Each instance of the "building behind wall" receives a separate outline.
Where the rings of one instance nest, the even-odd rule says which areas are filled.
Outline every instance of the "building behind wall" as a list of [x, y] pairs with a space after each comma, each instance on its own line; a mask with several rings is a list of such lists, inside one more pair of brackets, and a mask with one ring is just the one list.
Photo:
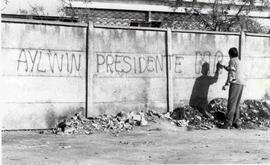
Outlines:
[[[98, 1], [94, 0], [90, 1], [84, 1], [76, 0], [71, 3], [71, 5], [66, 7], [66, 12], [68, 16], [76, 16], [81, 21], [91, 20], [96, 24], [118, 26], [134, 26], [155, 27], [159, 27], [163, 28], [170, 27], [174, 29], [199, 30], [212, 30], [206, 26], [204, 22], [209, 14], [213, 11], [213, 3], [204, 0], [194, 1], [182, 1], [174, 0], [170, 1], [164, 0], [112, 0], [114, 1], [108, 0]], [[269, 33], [270, 25], [270, 8], [259, 1], [254, 3], [254, 6], [247, 16], [251, 18], [240, 26], [239, 24], [231, 28], [230, 31], [239, 31], [244, 28], [244, 30], [250, 32]], [[228, 16], [232, 16], [236, 14], [243, 3], [237, 3], [236, 7], [232, 7], [228, 12]], [[224, 1], [225, 5], [220, 7], [229, 7], [225, 4], [229, 1]], [[224, 31], [223, 28], [217, 31]]]
[[[21, 15], [26, 15], [31, 19], [48, 19], [43, 16], [52, 16], [56, 19], [60, 16], [60, 21], [66, 21], [66, 17], [72, 18], [71, 21], [81, 21], [86, 22], [90, 20], [98, 25], [121, 26], [157, 27], [164, 28], [170, 27], [174, 29], [196, 30], [219, 31], [239, 31], [243, 30], [248, 32], [263, 33], [269, 33], [270, 25], [270, 7], [266, 0], [250, 0], [253, 4], [252, 9], [246, 14], [250, 19], [242, 19], [241, 24], [237, 24], [229, 29], [223, 28], [214, 29], [205, 24], [205, 20], [211, 23], [213, 7], [213, 2], [223, 3], [223, 5], [215, 5], [226, 9], [227, 17], [234, 16], [244, 3], [240, 0], [236, 0], [234, 5], [230, 5], [231, 1], [225, 0], [220, 0], [216, 1], [212, 0], [164, 0], [50, 0], [46, 1], [34, 0], [25, 0], [24, 2], [15, 0], [9, 0], [7, 4], [3, 7], [2, 14], [18, 14], [14, 17], [18, 17]], [[38, 16], [42, 17], [33, 17], [33, 15]], [[247, 8], [246, 6], [243, 10]]]

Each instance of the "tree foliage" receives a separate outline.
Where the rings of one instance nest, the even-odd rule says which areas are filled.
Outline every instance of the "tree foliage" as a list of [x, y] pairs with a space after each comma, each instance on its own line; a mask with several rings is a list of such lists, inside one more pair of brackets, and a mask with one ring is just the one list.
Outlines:
[[[239, 1], [231, 0], [233, 1], [213, 0], [215, 1], [211, 4], [207, 13], [203, 12], [204, 7], [200, 7], [199, 3], [195, 1], [192, 6], [185, 9], [188, 19], [192, 17], [194, 22], [199, 22], [201, 27], [206, 30], [215, 31], [237, 31], [244, 30], [254, 32], [262, 32], [266, 33], [270, 31], [269, 27], [264, 27], [259, 24], [256, 20], [249, 17], [249, 13], [255, 10], [263, 10], [263, 8], [269, 8], [269, 1], [261, 0], [259, 4], [255, 4], [254, 0], [247, 0]], [[176, 0], [174, 8], [176, 9], [182, 5], [182, 1]]]
[[9, 2], [9, 0], [1, 0], [1, 11], [3, 11], [5, 9]]
[[[80, 21], [87, 22], [93, 18], [92, 13], [90, 9], [86, 12], [84, 10], [75, 8], [74, 7], [72, 4], [73, 1], [74, 3], [74, 0], [61, 0], [62, 6], [58, 8], [58, 12], [60, 16], [67, 16], [72, 17], [70, 18], [76, 20], [78, 19]], [[91, 0], [81, 0], [82, 4], [83, 3], [86, 7], [88, 3], [91, 3]]]

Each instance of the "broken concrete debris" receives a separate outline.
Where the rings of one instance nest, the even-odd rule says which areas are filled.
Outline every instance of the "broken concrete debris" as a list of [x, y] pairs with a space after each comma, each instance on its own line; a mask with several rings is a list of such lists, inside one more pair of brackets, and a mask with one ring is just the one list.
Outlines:
[[143, 112], [138, 113], [132, 112], [128, 113], [120, 112], [119, 113], [113, 116], [114, 115], [106, 115], [106, 114], [91, 118], [87, 119], [81, 114], [76, 114], [69, 119], [68, 120], [66, 119], [60, 122], [57, 126], [58, 127], [53, 130], [54, 133], [59, 134], [91, 134], [94, 132], [102, 132], [100, 131], [107, 132], [116, 133], [116, 134], [123, 131], [127, 131], [131, 130], [135, 126], [144, 126], [148, 124], [147, 120], [145, 119], [144, 114]]
[[[259, 101], [260, 100], [245, 100], [240, 106], [240, 112], [241, 128], [246, 129], [262, 129], [269, 128], [270, 126], [270, 107], [267, 101], [263, 100]], [[209, 107], [210, 113], [214, 116], [215, 120], [214, 119], [215, 124], [219, 126], [225, 122], [227, 109], [227, 100], [222, 98], [218, 98], [211, 101], [210, 100]]]
[[[138, 112], [140, 113], [132, 112], [128, 113], [124, 112], [120, 112], [115, 115], [110, 115], [104, 114], [97, 117], [85, 118], [81, 113], [77, 113], [69, 119], [64, 120], [59, 122], [53, 132], [59, 134], [91, 134], [95, 132], [110, 132], [114, 134], [118, 134], [119, 132], [128, 131], [132, 130], [135, 126], [146, 126], [150, 122], [157, 122], [161, 120], [166, 120], [175, 125], [179, 127], [186, 127], [190, 130], [208, 130], [213, 128], [218, 127], [224, 124], [227, 110], [227, 100], [223, 98], [218, 98], [210, 101], [208, 107], [208, 113], [215, 118], [207, 117], [200, 112], [195, 108], [189, 106], [185, 106], [178, 108], [171, 112], [163, 113], [158, 112], [150, 109], [145, 112]], [[246, 100], [240, 105], [240, 110], [241, 128], [246, 129], [264, 129], [270, 127], [270, 107], [269, 103], [265, 101], [251, 100]]]

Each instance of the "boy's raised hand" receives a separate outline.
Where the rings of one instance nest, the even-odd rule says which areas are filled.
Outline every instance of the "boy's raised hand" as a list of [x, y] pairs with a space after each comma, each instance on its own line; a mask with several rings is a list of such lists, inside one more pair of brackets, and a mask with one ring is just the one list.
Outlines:
[[220, 69], [224, 68], [224, 64], [223, 66], [219, 61], [216, 66], [218, 68], [216, 69]]

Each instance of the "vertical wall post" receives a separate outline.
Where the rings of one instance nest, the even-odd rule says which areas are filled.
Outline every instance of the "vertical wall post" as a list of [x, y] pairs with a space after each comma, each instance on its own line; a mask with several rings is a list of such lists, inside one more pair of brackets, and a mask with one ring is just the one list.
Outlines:
[[244, 53], [245, 55], [244, 49], [245, 51], [245, 36], [246, 38], [245, 33], [244, 31], [241, 31], [240, 35], [239, 46], [239, 59], [242, 60]]
[[150, 11], [148, 11], [147, 16], [147, 21], [150, 22], [152, 21], [152, 12]]
[[167, 111], [173, 111], [173, 104], [174, 100], [173, 89], [173, 77], [174, 65], [172, 65], [173, 58], [172, 51], [172, 32], [171, 28], [169, 28], [167, 29], [166, 38], [166, 66], [167, 90]]
[[93, 63], [94, 53], [94, 25], [92, 21], [89, 21], [87, 31], [87, 52], [86, 71], [86, 117], [90, 117], [92, 114], [89, 112], [93, 112], [93, 107], [94, 109], [93, 102], [93, 81], [94, 67]]

